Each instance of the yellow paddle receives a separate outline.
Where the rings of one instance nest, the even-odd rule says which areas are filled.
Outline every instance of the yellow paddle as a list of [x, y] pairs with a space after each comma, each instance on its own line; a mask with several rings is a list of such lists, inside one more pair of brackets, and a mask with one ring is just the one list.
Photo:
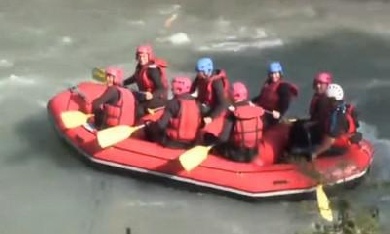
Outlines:
[[[131, 136], [134, 132], [144, 127], [145, 127], [145, 125], [135, 126], [120, 125], [102, 130], [97, 133], [97, 138], [99, 145], [101, 148], [105, 148], [116, 144], [126, 139]], [[165, 107], [161, 107], [153, 109], [148, 108], [148, 110], [149, 114], [155, 114], [155, 112], [159, 110], [164, 108]]]
[[316, 193], [317, 201], [318, 208], [322, 217], [326, 220], [330, 222], [334, 221], [333, 220], [333, 216], [332, 211], [329, 205], [329, 201], [323, 189], [323, 185], [321, 184], [319, 184], [316, 189]]
[[190, 171], [192, 170], [203, 162], [207, 157], [209, 152], [214, 145], [206, 146], [205, 146], [198, 145], [188, 150], [182, 154], [180, 155], [179, 160], [182, 166], [186, 171]]
[[68, 129], [78, 127], [82, 125], [87, 122], [88, 118], [89, 118], [94, 115], [92, 114], [85, 114], [79, 111], [69, 111], [61, 113], [61, 119], [66, 129]]
[[105, 70], [104, 70], [96, 67], [92, 69], [92, 78], [100, 82], [106, 82], [106, 74]]
[[98, 131], [97, 136], [98, 143], [101, 148], [105, 148], [116, 144], [126, 139], [131, 136], [134, 132], [144, 127], [145, 127], [145, 125], [133, 126], [135, 127], [124, 125], [120, 125], [118, 126], [117, 126]]
[[148, 113], [152, 115], [156, 113], [156, 112], [165, 108], [165, 106], [161, 106], [163, 107], [159, 107], [154, 109], [149, 108], [147, 109]]

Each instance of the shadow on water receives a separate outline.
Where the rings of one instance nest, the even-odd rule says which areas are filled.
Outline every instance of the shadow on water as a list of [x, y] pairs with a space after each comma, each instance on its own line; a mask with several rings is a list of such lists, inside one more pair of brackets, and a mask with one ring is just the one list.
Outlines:
[[24, 148], [20, 149], [21, 152], [9, 158], [6, 162], [10, 164], [23, 164], [28, 160], [36, 160], [43, 159], [51, 161], [57, 166], [67, 168], [79, 167], [79, 162], [73, 157], [71, 157], [72, 151], [70, 147], [58, 138], [54, 128], [48, 118], [46, 111], [42, 111], [25, 119], [16, 126], [16, 131], [20, 140], [28, 145]]

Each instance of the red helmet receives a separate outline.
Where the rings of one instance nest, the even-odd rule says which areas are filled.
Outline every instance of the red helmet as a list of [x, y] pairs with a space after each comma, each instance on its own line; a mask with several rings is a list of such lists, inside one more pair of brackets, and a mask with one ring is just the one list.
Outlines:
[[106, 74], [108, 74], [114, 76], [114, 84], [117, 85], [121, 85], [123, 81], [123, 75], [124, 73], [122, 69], [117, 67], [111, 66], [105, 69]]
[[328, 84], [332, 83], [333, 77], [332, 79], [332, 74], [328, 72], [321, 72], [319, 73], [315, 76], [314, 83], [315, 84], [319, 83]]
[[152, 46], [148, 44], [142, 44], [144, 45], [139, 45], [136, 50], [136, 54], [135, 55], [137, 59], [138, 54], [143, 53], [148, 54], [148, 56], [149, 60], [153, 60], [154, 59], [154, 55]]
[[234, 82], [232, 86], [232, 93], [231, 95], [233, 99], [235, 102], [238, 101], [246, 100], [248, 97], [248, 91], [245, 85], [241, 82]]
[[172, 91], [174, 95], [179, 95], [185, 93], [189, 93], [192, 83], [191, 79], [187, 77], [181, 76], [176, 76], [172, 81]]

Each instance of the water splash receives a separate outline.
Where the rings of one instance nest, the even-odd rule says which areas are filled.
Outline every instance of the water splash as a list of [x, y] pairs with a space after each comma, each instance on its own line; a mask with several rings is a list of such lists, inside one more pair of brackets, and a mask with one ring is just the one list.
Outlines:
[[169, 42], [170, 44], [177, 45], [183, 45], [190, 44], [191, 42], [191, 40], [187, 34], [182, 32], [179, 32], [166, 37], [160, 37], [155, 39], [157, 40], [155, 41], [164, 43], [165, 42]]
[[360, 126], [359, 130], [363, 133], [364, 138], [370, 141], [373, 145], [375, 150], [373, 166], [372, 167], [372, 173], [373, 179], [377, 182], [386, 182], [390, 181], [390, 172], [387, 165], [390, 165], [390, 140], [386, 139], [382, 139], [378, 137], [378, 131], [377, 127], [367, 124], [363, 122], [360, 122]]
[[10, 85], [14, 85], [21, 86], [32, 85], [36, 84], [36, 79], [32, 78], [23, 77], [15, 75], [16, 74], [11, 74], [8, 78], [1, 80], [0, 81], [0, 88], [1, 86]]
[[0, 67], [10, 67], [14, 66], [14, 63], [6, 59], [1, 59], [0, 62]]

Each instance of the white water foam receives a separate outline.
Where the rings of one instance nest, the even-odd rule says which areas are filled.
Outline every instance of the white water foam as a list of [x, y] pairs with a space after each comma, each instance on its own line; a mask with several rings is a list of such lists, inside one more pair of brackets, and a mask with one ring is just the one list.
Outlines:
[[386, 182], [390, 181], [390, 170], [387, 168], [390, 163], [390, 140], [386, 139], [382, 139], [378, 138], [377, 127], [367, 124], [363, 122], [360, 122], [360, 126], [359, 131], [363, 132], [363, 137], [368, 140], [373, 144], [375, 150], [373, 166], [371, 172], [376, 182]]
[[227, 51], [236, 52], [241, 51], [247, 49], [262, 49], [275, 47], [283, 45], [283, 41], [280, 39], [274, 39], [270, 40], [266, 40], [254, 42], [245, 43], [237, 41], [233, 42], [222, 42], [214, 43], [210, 45], [206, 46], [199, 46], [197, 49], [200, 51]]
[[363, 88], [365, 89], [382, 88], [390, 86], [390, 80], [376, 79], [371, 79], [370, 82]]
[[[180, 16], [183, 18], [179, 22], [175, 22], [182, 28], [189, 28], [185, 25], [192, 25], [196, 24], [198, 28], [205, 23], [210, 30], [206, 32], [202, 31], [196, 32], [196, 29], [191, 31], [191, 36], [185, 30], [167, 35], [157, 37], [156, 41], [160, 43], [166, 43], [177, 46], [192, 44], [192, 45], [196, 51], [231, 52], [235, 52], [250, 49], [256, 49], [260, 50], [284, 45], [283, 41], [269, 33], [262, 27], [251, 27], [238, 25], [234, 25], [232, 22], [221, 17], [212, 23], [204, 21], [200, 19], [190, 20], [184, 16]], [[177, 13], [171, 15], [168, 21], [174, 17], [172, 21], [177, 18]], [[166, 32], [166, 26], [162, 32]], [[169, 23], [169, 28], [172, 22]]]
[[36, 100], [37, 105], [42, 108], [46, 108], [47, 104], [47, 101], [41, 100]]
[[65, 45], [68, 45], [73, 43], [74, 39], [72, 37], [68, 36], [63, 36], [60, 40], [61, 43]]
[[0, 80], [0, 87], [7, 85], [14, 85], [21, 86], [19, 85], [26, 86], [32, 85], [36, 84], [36, 79], [34, 78], [30, 78], [26, 77], [18, 76], [14, 74], [11, 74], [9, 77], [4, 79]]
[[128, 21], [127, 24], [133, 26], [144, 26], [146, 25], [145, 21], [141, 20], [130, 20], [132, 21]]
[[6, 59], [1, 59], [0, 62], [0, 67], [10, 67], [14, 66], [14, 63]]
[[160, 37], [156, 38], [156, 41], [161, 43], [168, 42], [173, 45], [186, 45], [191, 43], [191, 41], [189, 37], [186, 33], [180, 32], [179, 33], [175, 33], [166, 37]]
[[169, 15], [177, 13], [181, 8], [182, 7], [178, 4], [174, 4], [158, 10], [158, 13], [161, 15]]

